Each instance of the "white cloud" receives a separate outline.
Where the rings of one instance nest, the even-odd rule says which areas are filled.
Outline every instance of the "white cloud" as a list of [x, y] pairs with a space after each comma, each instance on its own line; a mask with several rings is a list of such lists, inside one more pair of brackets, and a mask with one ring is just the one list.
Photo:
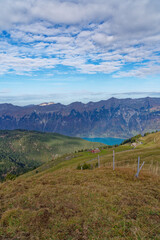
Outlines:
[[23, 106], [35, 103], [33, 104], [39, 104], [43, 102], [53, 102], [57, 103], [59, 102], [63, 104], [69, 104], [73, 102], [74, 101], [80, 101], [84, 103], [88, 103], [90, 101], [99, 101], [103, 99], [108, 99], [112, 97], [121, 98], [141, 98], [150, 96], [153, 97], [160, 97], [160, 92], [123, 92], [114, 93], [108, 92], [99, 92], [81, 91], [78, 91], [74, 92], [57, 92], [50, 94], [40, 94], [42, 95], [34, 94], [35, 95], [30, 94], [14, 96], [8, 96], [7, 94], [4, 96], [0, 95], [0, 102], [2, 103], [11, 102], [14, 104]]
[[95, 41], [97, 43], [102, 45], [103, 46], [111, 44], [113, 42], [114, 38], [113, 36], [107, 36], [106, 34], [102, 33], [97, 33], [92, 37], [93, 41]]
[[118, 77], [131, 77], [133, 76], [143, 78], [147, 76], [153, 76], [160, 73], [160, 63], [159, 65], [155, 64], [152, 64], [150, 63], [146, 65], [146, 66], [138, 68], [128, 71], [122, 71], [117, 74], [116, 76], [116, 74], [113, 76]]
[[[72, 67], [83, 73], [93, 73], [100, 72], [113, 74], [118, 77], [139, 76], [143, 76], [160, 73], [159, 69], [160, 59], [159, 55], [160, 51], [159, 40], [160, 42], [160, 4], [159, 0], [137, 0], [133, 1], [121, 0], [90, 0], [86, 1], [82, 0], [73, 1], [53, 0], [0, 0], [0, 30], [6, 30], [10, 35], [10, 37], [3, 36], [0, 41], [0, 74], [4, 74], [8, 72], [13, 71], [19, 74], [27, 74], [40, 69], [51, 68], [56, 68], [57, 64]], [[122, 69], [128, 64], [132, 64], [132, 68], [126, 72]], [[150, 62], [144, 66], [145, 61]]]
[[0, 74], [5, 74], [3, 73], [11, 72], [15, 71], [18, 74], [23, 74], [25, 71], [28, 75], [29, 72], [41, 69], [42, 68], [54, 68], [57, 63], [58, 65], [58, 59], [50, 58], [51, 59], [39, 58], [35, 58], [35, 59], [27, 57], [24, 58], [12, 56], [11, 55], [9, 56], [6, 54], [0, 54]]
[[0, 94], [1, 95], [7, 94], [10, 93], [10, 89], [1, 89]]

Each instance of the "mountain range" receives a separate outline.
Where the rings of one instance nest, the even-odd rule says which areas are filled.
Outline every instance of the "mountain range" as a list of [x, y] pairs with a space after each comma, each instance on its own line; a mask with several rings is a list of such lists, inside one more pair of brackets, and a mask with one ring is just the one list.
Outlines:
[[7, 130], [20, 129], [33, 130], [47, 132], [54, 132], [70, 136], [83, 137], [118, 137], [125, 138], [133, 136], [139, 133], [152, 132], [150, 131], [160, 130], [160, 98], [152, 98], [146, 97], [148, 98], [130, 99], [132, 98], [122, 99], [110, 98], [110, 99], [97, 102], [90, 102], [86, 104], [79, 102], [75, 102], [68, 105], [64, 105], [59, 103], [46, 103], [38, 105], [30, 105], [22, 107], [20, 106], [15, 106], [11, 104], [0, 104], [0, 130]]

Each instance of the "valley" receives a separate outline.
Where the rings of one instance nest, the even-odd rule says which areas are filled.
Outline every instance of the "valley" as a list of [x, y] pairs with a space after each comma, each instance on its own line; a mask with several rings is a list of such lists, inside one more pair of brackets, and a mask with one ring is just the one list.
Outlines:
[[44, 163], [51, 161], [56, 164], [57, 158], [65, 154], [67, 159], [67, 154], [86, 149], [99, 147], [106, 146], [101, 143], [92, 143], [79, 138], [70, 137], [54, 133], [45, 133], [33, 131], [17, 130], [10, 131], [8, 130], [1, 130], [0, 133], [0, 180], [4, 180], [6, 177], [11, 178], [24, 173], [38, 167]]

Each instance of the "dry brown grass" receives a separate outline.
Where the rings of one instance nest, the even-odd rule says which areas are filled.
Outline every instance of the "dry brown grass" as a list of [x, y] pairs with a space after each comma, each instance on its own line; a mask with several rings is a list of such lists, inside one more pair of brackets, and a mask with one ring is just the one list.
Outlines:
[[133, 173], [133, 169], [120, 168], [113, 172], [110, 168], [105, 167], [100, 169], [81, 171], [63, 169], [37, 176], [7, 182], [0, 185], [0, 239], [41, 239], [68, 240], [73, 239], [77, 240], [88, 239], [145, 239], [159, 239], [160, 233], [158, 226], [160, 222], [160, 177], [149, 174], [142, 173], [139, 179], [135, 179]]
[[[101, 152], [101, 169], [96, 168], [92, 170], [76, 170], [77, 165], [89, 161], [94, 157], [86, 152], [76, 155], [75, 158], [60, 163], [56, 166], [50, 164], [38, 169], [38, 175], [36, 170], [20, 177], [13, 181], [8, 181], [0, 185], [0, 239], [5, 240], [9, 239], [18, 240], [47, 240], [106, 240], [110, 239], [137, 240], [160, 239], [160, 185], [159, 166], [160, 150], [157, 146], [160, 133], [147, 136], [143, 139], [144, 143], [135, 149], [124, 152], [122, 146], [116, 148], [116, 168], [114, 172], [112, 169], [112, 149], [105, 150]], [[145, 160], [145, 164], [141, 171], [138, 180], [135, 176], [138, 156], [141, 156], [141, 163]]]

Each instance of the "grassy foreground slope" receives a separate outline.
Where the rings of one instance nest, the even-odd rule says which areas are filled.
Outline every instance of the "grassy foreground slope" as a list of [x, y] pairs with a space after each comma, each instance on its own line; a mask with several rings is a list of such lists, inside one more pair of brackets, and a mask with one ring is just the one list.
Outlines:
[[134, 149], [129, 144], [115, 148], [116, 154], [116, 162], [122, 162], [122, 159], [132, 163], [129, 165], [117, 165], [114, 172], [109, 165], [112, 159], [112, 149], [105, 149], [100, 153], [101, 157], [101, 167], [90, 170], [76, 170], [77, 165], [86, 162], [94, 163], [96, 160], [90, 161], [97, 156], [87, 152], [74, 154], [74, 157], [55, 166], [45, 164], [37, 170], [27, 173], [13, 181], [8, 181], [0, 185], [0, 239], [40, 239], [44, 240], [48, 239], [55, 240], [87, 240], [128, 239], [132, 240], [143, 239], [160, 239], [160, 178], [158, 173], [143, 169], [142, 170], [138, 179], [134, 177], [135, 173], [134, 162], [136, 158], [140, 155], [144, 161], [154, 167], [154, 161], [160, 160], [160, 151], [158, 150], [160, 133], [156, 133], [137, 140], [143, 142]]
[[0, 179], [3, 179], [3, 175], [8, 173], [17, 174], [21, 174], [27, 171], [37, 167], [44, 163], [53, 160], [54, 162], [57, 155], [60, 155], [77, 151], [83, 149], [89, 148], [93, 148], [99, 146], [104, 146], [100, 143], [92, 143], [79, 138], [75, 138], [62, 135], [54, 133], [45, 133], [33, 131], [17, 130], [11, 131], [1, 130], [0, 133]]

